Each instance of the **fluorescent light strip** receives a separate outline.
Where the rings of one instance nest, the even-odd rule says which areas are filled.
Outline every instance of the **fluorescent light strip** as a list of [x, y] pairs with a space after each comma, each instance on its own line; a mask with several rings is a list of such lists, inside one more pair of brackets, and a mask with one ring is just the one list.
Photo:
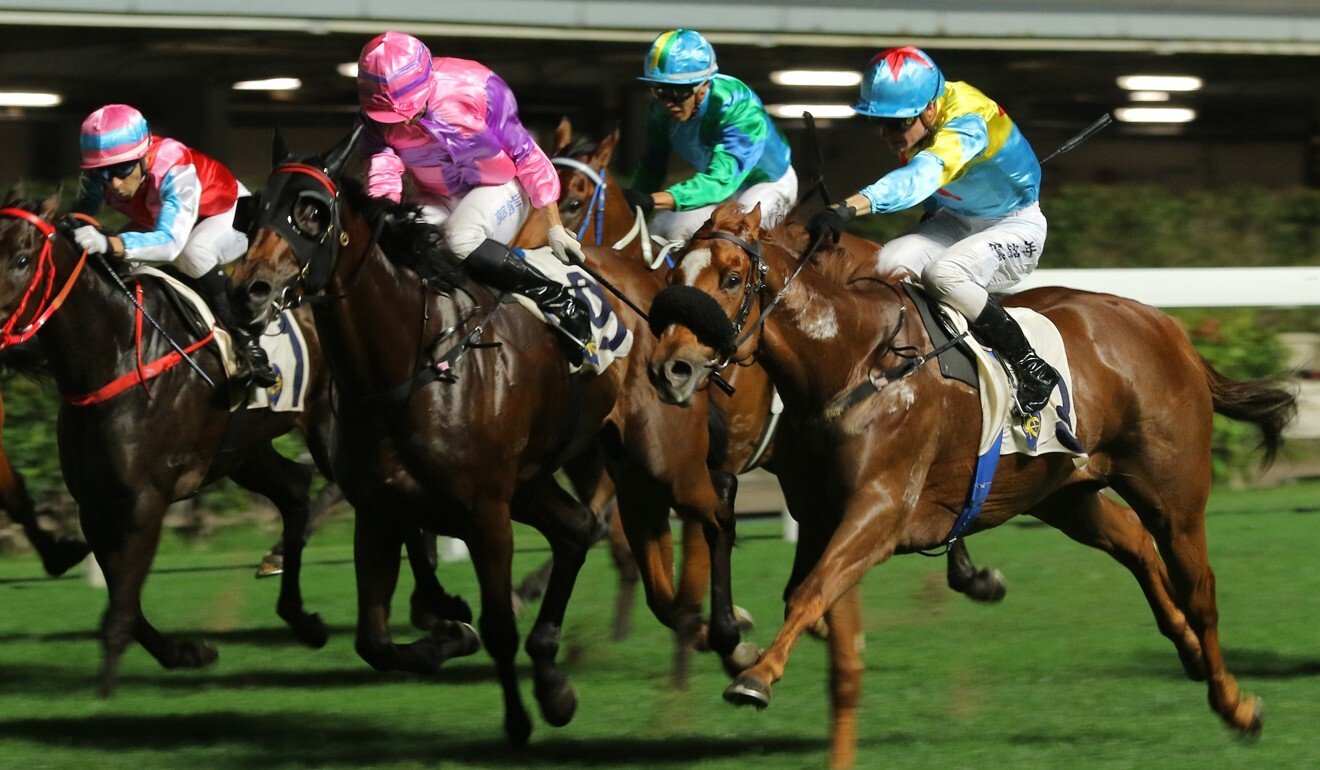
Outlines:
[[1199, 90], [1203, 84], [1202, 78], [1192, 76], [1168, 75], [1128, 75], [1117, 77], [1117, 84], [1120, 88], [1133, 91], [1160, 91], [1183, 92]]
[[862, 76], [860, 72], [845, 70], [782, 70], [770, 72], [770, 80], [774, 83], [779, 85], [800, 87], [846, 87], [859, 85]]
[[358, 63], [354, 61], [339, 64], [336, 68], [337, 73], [343, 76], [351, 78], [356, 78], [358, 73]]
[[1136, 123], [1185, 123], [1193, 121], [1196, 116], [1196, 111], [1188, 108], [1170, 107], [1120, 107], [1114, 110], [1114, 118], [1121, 122]]
[[301, 87], [301, 82], [298, 78], [286, 77], [276, 77], [266, 79], [235, 82], [232, 87], [234, 90], [247, 91], [287, 91], [296, 90]]
[[849, 104], [799, 104], [771, 104], [766, 109], [772, 116], [783, 118], [801, 118], [803, 112], [810, 112], [815, 118], [822, 119], [847, 118], [856, 116], [856, 113]]
[[1134, 91], [1128, 94], [1129, 100], [1135, 102], [1167, 102], [1170, 98], [1169, 92], [1165, 91]]
[[62, 96], [56, 93], [40, 92], [0, 92], [0, 107], [21, 107], [40, 108], [58, 106], [62, 101]]

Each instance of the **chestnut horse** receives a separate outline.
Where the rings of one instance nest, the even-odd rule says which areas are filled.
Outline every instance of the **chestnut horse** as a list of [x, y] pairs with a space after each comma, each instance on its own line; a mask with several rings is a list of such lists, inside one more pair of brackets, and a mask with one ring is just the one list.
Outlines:
[[[982, 420], [975, 391], [927, 366], [886, 385], [841, 416], [826, 407], [875, 372], [891, 372], [932, 347], [908, 298], [882, 280], [850, 284], [831, 276], [837, 254], [823, 253], [784, 291], [807, 237], [797, 225], [761, 232], [759, 212], [726, 205], [694, 237], [675, 276], [687, 284], [668, 288], [653, 304], [653, 323], [665, 330], [651, 362], [651, 376], [663, 399], [686, 404], [720, 361], [755, 358], [769, 371], [786, 404], [789, 459], [795, 481], [784, 488], [803, 524], [783, 624], [770, 648], [724, 692], [729, 702], [766, 707], [799, 635], [855, 586], [868, 569], [893, 555], [936, 547], [946, 538], [968, 494]], [[1211, 476], [1211, 416], [1215, 412], [1259, 426], [1268, 460], [1282, 443], [1281, 430], [1295, 410], [1294, 396], [1263, 381], [1236, 382], [1219, 375], [1197, 354], [1180, 324], [1158, 310], [1121, 297], [1046, 287], [1014, 296], [1009, 304], [1031, 307], [1053, 321], [1068, 346], [1078, 437], [1091, 459], [1081, 470], [1064, 454], [1002, 457], [992, 490], [973, 531], [991, 528], [1020, 513], [1033, 515], [1079, 541], [1107, 552], [1134, 573], [1164, 634], [1174, 643], [1189, 678], [1208, 681], [1210, 705], [1231, 728], [1246, 734], [1261, 730], [1260, 701], [1240, 689], [1225, 665], [1218, 640], [1213, 574], [1208, 566], [1204, 521]], [[848, 697], [836, 702], [834, 762], [843, 766], [852, 760], [860, 667], [831, 674]], [[784, 306], [761, 319], [769, 297], [783, 290]], [[1133, 507], [1127, 508], [1100, 493], [1110, 486]]]
[[[186, 366], [168, 369], [147, 384], [95, 403], [77, 406], [71, 402], [125, 375], [125, 362], [135, 361], [134, 309], [118, 285], [123, 262], [95, 260], [76, 249], [69, 237], [50, 222], [59, 201], [56, 195], [38, 205], [12, 200], [0, 214], [0, 325], [22, 339], [35, 334], [63, 399], [58, 424], [61, 466], [71, 494], [79, 506], [83, 532], [105, 575], [110, 598], [100, 632], [104, 657], [99, 686], [104, 697], [114, 693], [118, 663], [130, 640], [136, 640], [165, 667], [200, 667], [215, 661], [218, 654], [210, 645], [167, 638], [146, 620], [139, 598], [158, 544], [166, 507], [224, 476], [271, 499], [280, 510], [289, 549], [276, 610], [300, 641], [315, 648], [325, 644], [327, 633], [319, 617], [304, 611], [298, 579], [311, 471], [275, 452], [270, 440], [300, 424], [316, 456], [320, 435], [310, 427], [328, 425], [328, 407], [324, 377], [309, 383], [308, 410], [299, 414], [241, 409], [232, 413], [224, 369], [212, 344], [193, 353], [193, 360], [218, 387], [214, 389]], [[191, 327], [152, 282], [143, 282], [143, 305], [175, 339], [190, 340]], [[140, 362], [156, 362], [171, 352], [161, 334], [144, 333]], [[306, 336], [314, 361], [319, 354], [314, 333]]]
[[571, 375], [554, 331], [518, 307], [503, 308], [500, 297], [468, 279], [452, 255], [443, 250], [438, 229], [406, 216], [406, 211], [367, 199], [361, 185], [338, 175], [358, 135], [357, 130], [321, 158], [295, 162], [277, 135], [274, 170], [266, 185], [251, 248], [232, 274], [237, 314], [261, 329], [279, 305], [303, 299], [311, 303], [336, 388], [337, 419], [332, 454], [335, 477], [355, 511], [355, 562], [358, 591], [357, 651], [373, 668], [431, 674], [449, 657], [475, 651], [476, 637], [464, 624], [446, 624], [426, 639], [403, 645], [392, 642], [387, 621], [399, 568], [399, 545], [417, 527], [465, 540], [481, 585], [481, 639], [495, 662], [504, 696], [506, 736], [515, 744], [526, 743], [533, 728], [521, 698], [515, 665], [518, 637], [512, 602], [513, 519], [535, 526], [549, 541], [555, 561], [549, 588], [525, 647], [534, 664], [535, 696], [545, 721], [558, 727], [570, 722], [578, 699], [556, 660], [564, 612], [596, 525], [591, 513], [558, 486], [552, 474], [563, 461], [593, 440], [614, 405], [622, 365], [597, 376]]

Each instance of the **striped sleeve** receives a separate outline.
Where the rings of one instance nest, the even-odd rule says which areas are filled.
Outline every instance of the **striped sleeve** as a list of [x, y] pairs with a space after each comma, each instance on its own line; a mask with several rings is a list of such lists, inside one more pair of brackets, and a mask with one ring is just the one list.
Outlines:
[[134, 261], [153, 262], [166, 262], [174, 260], [182, 251], [197, 220], [201, 194], [201, 187], [195, 167], [190, 163], [172, 168], [163, 177], [160, 192], [161, 206], [155, 228], [146, 232], [127, 232], [121, 236], [127, 258]]
[[729, 106], [722, 117], [718, 142], [713, 149], [709, 163], [705, 171], [669, 188], [678, 211], [689, 210], [725, 201], [736, 193], [755, 167], [765, 149], [767, 136], [769, 131], [765, 114], [757, 103], [750, 99], [742, 99]]

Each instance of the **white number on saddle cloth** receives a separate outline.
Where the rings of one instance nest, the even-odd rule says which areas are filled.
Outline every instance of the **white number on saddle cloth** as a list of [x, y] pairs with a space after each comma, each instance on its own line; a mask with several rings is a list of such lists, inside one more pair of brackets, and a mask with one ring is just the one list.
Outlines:
[[[527, 262], [551, 279], [569, 288], [588, 311], [592, 333], [593, 351], [585, 359], [582, 367], [593, 373], [603, 372], [615, 359], [625, 357], [631, 349], [633, 339], [630, 330], [624, 325], [607, 300], [603, 289], [586, 273], [579, 268], [561, 263], [547, 247], [523, 250]], [[535, 316], [545, 321], [545, 317], [532, 300], [514, 293], [515, 298]]]

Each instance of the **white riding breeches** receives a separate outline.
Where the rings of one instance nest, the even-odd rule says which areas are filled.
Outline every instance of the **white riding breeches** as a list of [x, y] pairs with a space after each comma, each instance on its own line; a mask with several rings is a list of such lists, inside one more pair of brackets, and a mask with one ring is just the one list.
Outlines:
[[1034, 203], [1000, 218], [970, 218], [942, 209], [907, 233], [887, 243], [878, 253], [878, 267], [881, 274], [899, 270], [921, 283], [933, 296], [955, 308], [970, 320], [975, 320], [984, 308], [990, 292], [1002, 291], [1016, 284], [1032, 272], [1038, 264], [1047, 235], [1047, 222], [1038, 205]]
[[[761, 207], [762, 227], [770, 227], [779, 223], [796, 202], [798, 187], [796, 174], [791, 165], [778, 180], [753, 185], [731, 199], [742, 205], [745, 211], [749, 211], [759, 203]], [[714, 204], [686, 211], [663, 211], [656, 214], [651, 225], [651, 232], [671, 241], [686, 241], [707, 221], [718, 204]]]
[[458, 258], [464, 259], [484, 240], [491, 239], [506, 245], [514, 240], [531, 211], [528, 198], [520, 182], [515, 178], [502, 185], [476, 187], [460, 198], [451, 198], [434, 205], [422, 205], [421, 218], [425, 221], [442, 227], [447, 245]]
[[[215, 267], [228, 264], [242, 257], [246, 252], [249, 246], [247, 235], [234, 229], [233, 225], [237, 204], [228, 210], [199, 220], [192, 230], [180, 253], [173, 263], [182, 273], [193, 279], [212, 271]], [[238, 187], [238, 198], [247, 197], [251, 193], [240, 183]]]

